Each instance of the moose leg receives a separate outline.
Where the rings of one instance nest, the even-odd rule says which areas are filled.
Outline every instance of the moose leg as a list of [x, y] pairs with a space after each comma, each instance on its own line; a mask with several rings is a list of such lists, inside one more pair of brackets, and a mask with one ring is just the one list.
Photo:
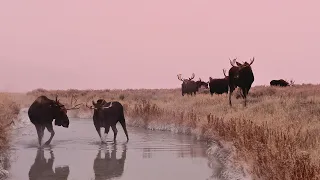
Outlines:
[[242, 88], [241, 91], [243, 95], [244, 101], [244, 107], [246, 107], [247, 101], [246, 103], [247, 99], [247, 88]]
[[120, 120], [119, 121], [124, 131], [127, 138], [127, 143], [129, 140], [129, 138], [128, 133], [126, 127], [126, 125], [124, 117], [122, 118], [124, 119]]
[[229, 105], [232, 106], [231, 98], [232, 94], [232, 90], [230, 90], [229, 93]]
[[37, 124], [35, 125], [38, 137], [38, 142], [40, 147], [41, 145], [41, 143], [44, 133], [43, 127], [45, 127], [39, 124]]
[[96, 125], [95, 124], [95, 128], [101, 140], [101, 143], [103, 141], [100, 130], [100, 126]]
[[111, 127], [114, 133], [114, 142], [116, 142], [116, 138], [118, 131], [116, 127], [116, 125], [115, 125], [111, 126]]
[[51, 142], [55, 134], [54, 129], [53, 131], [53, 126], [50, 122], [50, 124], [46, 124], [45, 126], [47, 129], [51, 134], [50, 138], [48, 140], [45, 144], [45, 145], [49, 145]]
[[106, 139], [110, 129], [110, 127], [111, 126], [107, 125], [105, 126], [104, 139], [105, 141]]

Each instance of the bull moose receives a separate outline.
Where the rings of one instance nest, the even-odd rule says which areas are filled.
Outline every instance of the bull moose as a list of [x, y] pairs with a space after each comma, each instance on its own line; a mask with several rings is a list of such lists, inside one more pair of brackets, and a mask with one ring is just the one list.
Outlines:
[[208, 88], [208, 83], [204, 82], [199, 78], [199, 80], [198, 81], [194, 81], [195, 74], [193, 73], [191, 77], [187, 79], [183, 79], [181, 76], [181, 74], [178, 74], [177, 76], [180, 81], [182, 81], [181, 89], [182, 93], [182, 96], [184, 96], [184, 94], [192, 95], [196, 95], [196, 93], [202, 85], [203, 86], [206, 88]]
[[184, 94], [194, 95], [192, 94], [196, 95], [196, 92], [198, 88], [197, 88], [198, 86], [196, 82], [194, 81], [193, 80], [195, 76], [194, 72], [191, 77], [187, 79], [183, 79], [181, 76], [181, 74], [178, 74], [177, 76], [180, 81], [182, 81], [181, 89], [182, 93], [182, 96], [184, 96]]
[[[250, 63], [246, 62], [242, 63], [237, 62], [237, 58], [235, 58], [232, 62], [230, 58], [229, 60], [232, 67], [229, 70], [229, 105], [232, 106], [231, 99], [232, 94], [235, 89], [235, 88], [239, 87], [241, 91], [242, 95], [242, 96], [244, 99], [244, 106], [246, 106], [247, 102], [247, 96], [254, 80], [254, 75], [251, 66], [254, 61], [254, 56]], [[235, 64], [236, 62], [236, 66]]]
[[[61, 126], [67, 128], [69, 127], [69, 119], [67, 115], [67, 110], [78, 109], [80, 104], [78, 104], [71, 108], [67, 109], [64, 105], [60, 103], [57, 95], [55, 100], [52, 100], [47, 97], [43, 95], [37, 98], [31, 105], [28, 110], [28, 115], [30, 120], [35, 127], [37, 132], [39, 145], [41, 146], [41, 142], [43, 137], [45, 128], [51, 133], [51, 135], [48, 141], [46, 141], [45, 145], [49, 145], [51, 142], [55, 134], [52, 123], [53, 119], [55, 119], [55, 125], [57, 126]], [[71, 99], [71, 105], [73, 101], [74, 95]]]
[[92, 106], [85, 105], [89, 108], [94, 110], [93, 118], [93, 122], [97, 132], [102, 142], [103, 142], [100, 131], [100, 128], [103, 127], [105, 128], [105, 137], [106, 137], [109, 131], [111, 125], [114, 135], [114, 141], [115, 143], [118, 131], [116, 127], [117, 122], [118, 123], [119, 121], [123, 129], [127, 139], [129, 142], [129, 138], [128, 133], [126, 128], [126, 124], [124, 114], [124, 110], [123, 105], [119, 102], [117, 101], [107, 102], [103, 99], [98, 99], [97, 102], [92, 101]]
[[214, 79], [211, 77], [209, 77], [209, 85], [211, 97], [214, 94], [219, 94], [228, 93], [228, 82], [229, 84], [228, 80], [229, 78], [226, 74], [225, 68], [224, 70], [223, 68], [223, 73], [225, 77], [225, 78]]

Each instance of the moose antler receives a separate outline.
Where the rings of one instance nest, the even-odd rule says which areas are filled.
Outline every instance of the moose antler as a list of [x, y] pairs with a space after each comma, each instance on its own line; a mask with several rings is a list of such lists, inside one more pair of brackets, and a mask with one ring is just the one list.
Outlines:
[[[88, 106], [86, 102], [86, 107], [90, 109], [98, 109], [92, 106]], [[95, 105], [95, 103], [92, 99], [92, 104]]]
[[112, 107], [112, 101], [109, 106], [105, 107], [102, 108], [105, 109]]
[[90, 109], [98, 109], [92, 106], [88, 106], [88, 104], [86, 102], [86, 107]]
[[252, 60], [251, 58], [250, 66], [254, 61], [254, 56]]
[[290, 81], [290, 85], [293, 86], [295, 82], [292, 78]]
[[[71, 106], [77, 102], [78, 100], [75, 95], [72, 95], [70, 102], [70, 104]], [[67, 110], [79, 109], [81, 107], [77, 107], [83, 104], [81, 103], [76, 105], [71, 108], [67, 108]]]
[[236, 58], [232, 60], [229, 58], [230, 62], [231, 65], [234, 66], [236, 65], [234, 65], [237, 59], [237, 56]]
[[227, 70], [223, 69], [223, 73], [226, 78], [227, 76], [226, 75], [226, 71]]
[[[98, 108], [92, 106], [88, 106], [86, 102], [86, 107], [90, 109], [94, 109], [97, 110]], [[112, 101], [109, 106], [103, 107], [102, 108], [102, 109], [106, 109], [112, 107]], [[101, 105], [103, 106], [105, 103], [104, 101]], [[97, 104], [93, 101], [92, 100], [93, 104]]]
[[192, 75], [189, 79], [190, 80], [194, 79], [195, 75], [193, 72]]
[[98, 109], [92, 106], [88, 106], [86, 102], [86, 107], [90, 109]]
[[178, 74], [177, 76], [180, 81], [185, 81], [181, 78], [181, 74]]

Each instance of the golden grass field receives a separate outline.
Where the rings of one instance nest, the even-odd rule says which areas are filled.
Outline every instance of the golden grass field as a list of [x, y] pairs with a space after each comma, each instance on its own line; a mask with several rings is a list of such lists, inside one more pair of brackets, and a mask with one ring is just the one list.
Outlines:
[[[287, 88], [261, 86], [253, 87], [249, 93], [247, 107], [243, 107], [243, 100], [232, 96], [233, 107], [229, 107], [227, 94], [219, 95], [199, 94], [194, 97], [186, 96], [182, 97], [179, 89], [166, 89], [150, 90], [146, 89], [134, 90], [55, 90], [48, 91], [40, 89], [23, 94], [0, 94], [0, 109], [1, 127], [16, 116], [20, 107], [28, 107], [37, 96], [46, 95], [53, 100], [58, 93], [60, 101], [69, 107], [72, 94], [78, 97], [78, 103], [84, 102], [90, 104], [92, 99], [104, 98], [108, 101], [117, 100], [124, 105], [127, 123], [131, 125], [193, 134], [203, 138], [218, 139], [222, 142], [232, 142], [236, 150], [236, 160], [246, 162], [249, 171], [255, 179], [277, 179], [281, 180], [290, 179], [320, 179], [320, 125], [319, 121], [320, 111], [320, 85], [296, 85]], [[92, 112], [84, 106], [79, 110], [69, 111], [70, 116], [77, 117], [92, 117]], [[5, 131], [1, 128], [1, 145], [7, 141]]]

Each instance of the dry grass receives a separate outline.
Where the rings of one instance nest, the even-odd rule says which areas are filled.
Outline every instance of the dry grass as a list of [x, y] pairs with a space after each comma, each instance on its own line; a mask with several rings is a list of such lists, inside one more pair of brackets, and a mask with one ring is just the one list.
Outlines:
[[[238, 160], [247, 162], [256, 180], [260, 178], [267, 179], [320, 179], [320, 146], [319, 139], [320, 125], [319, 121], [320, 109], [320, 85], [298, 85], [293, 87], [280, 88], [274, 87], [254, 87], [249, 94], [247, 108], [243, 107], [243, 100], [233, 97], [233, 107], [229, 107], [226, 95], [216, 95], [200, 94], [195, 97], [181, 96], [180, 89], [136, 90], [86, 90], [48, 91], [39, 89], [28, 93], [25, 97], [19, 96], [19, 102], [23, 102], [23, 106], [27, 107], [38, 95], [46, 95], [50, 98], [54, 98], [57, 93], [62, 102], [69, 106], [71, 95], [75, 95], [80, 99], [77, 101], [91, 103], [91, 99], [103, 98], [107, 100], [118, 100], [124, 105], [128, 123], [132, 125], [194, 134], [206, 138], [218, 138], [222, 141], [232, 142], [235, 147]], [[91, 113], [87, 108], [83, 107], [78, 111], [72, 112], [72, 116], [83, 117], [91, 117]], [[12, 102], [8, 100], [6, 104]]]
[[9, 142], [8, 130], [10, 130], [11, 125], [10, 127], [12, 121], [16, 118], [19, 112], [20, 108], [20, 107], [16, 100], [16, 97], [20, 97], [16, 94], [2, 93], [0, 93], [0, 178], [2, 178], [6, 174], [4, 169], [8, 168], [8, 166], [10, 166], [9, 160], [9, 156], [7, 153], [8, 142]]
[[3, 150], [5, 146], [6, 147], [8, 141], [7, 130], [11, 127], [9, 126], [8, 126], [17, 116], [19, 112], [20, 108], [20, 106], [16, 103], [15, 99], [16, 95], [12, 94], [4, 93], [0, 93], [0, 150]]

